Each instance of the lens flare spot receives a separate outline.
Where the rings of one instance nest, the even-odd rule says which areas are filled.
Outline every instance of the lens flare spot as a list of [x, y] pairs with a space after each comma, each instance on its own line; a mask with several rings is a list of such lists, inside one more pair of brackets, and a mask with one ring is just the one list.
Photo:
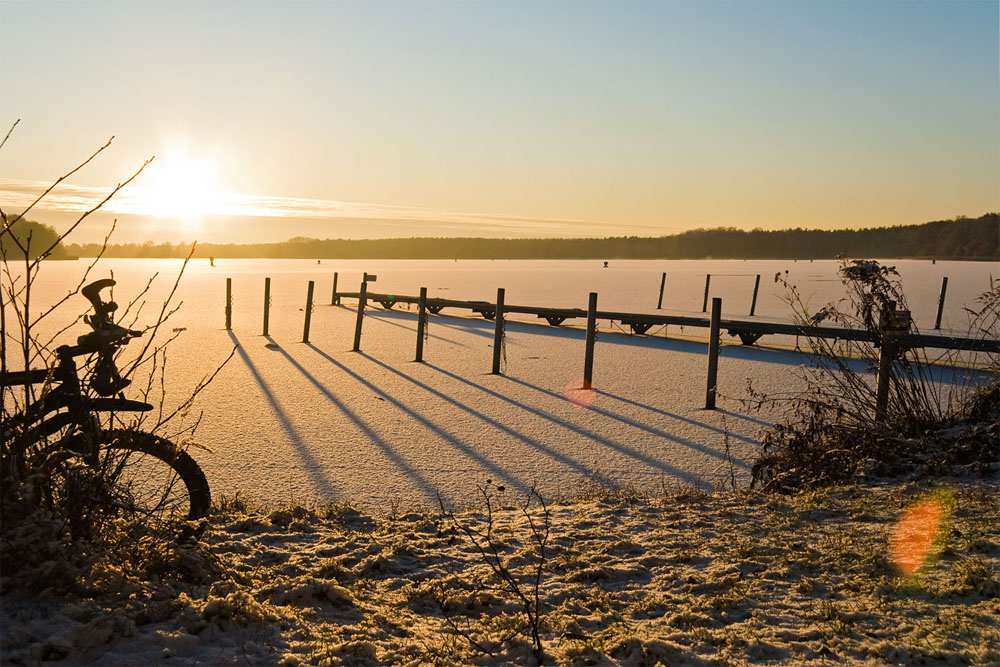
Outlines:
[[890, 555], [902, 574], [909, 576], [915, 574], [926, 563], [933, 552], [947, 514], [945, 504], [940, 497], [928, 497], [913, 503], [903, 514], [897, 522], [890, 539]]
[[565, 388], [564, 393], [565, 398], [575, 405], [584, 408], [588, 408], [594, 403], [596, 392], [592, 389], [585, 388], [584, 382], [581, 380], [569, 383]]

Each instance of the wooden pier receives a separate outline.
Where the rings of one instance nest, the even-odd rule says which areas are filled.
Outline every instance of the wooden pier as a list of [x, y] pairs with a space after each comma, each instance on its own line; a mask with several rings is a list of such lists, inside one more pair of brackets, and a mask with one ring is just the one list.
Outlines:
[[[861, 341], [874, 341], [873, 335], [867, 331], [842, 327], [803, 325], [787, 322], [727, 319], [719, 320], [719, 327], [730, 335], [738, 337], [743, 345], [751, 345], [765, 335], [785, 335]], [[636, 334], [644, 335], [654, 326], [670, 325], [710, 329], [711, 317], [597, 311], [595, 318], [619, 323]], [[1000, 353], [1000, 340], [952, 336], [905, 333], [898, 337], [899, 345], [912, 348], [935, 348], [968, 351]], [[552, 326], [558, 326], [568, 319], [587, 319], [588, 310], [578, 308], [557, 308], [513, 305], [504, 303], [502, 307], [505, 315], [517, 314], [532, 315], [545, 320]], [[436, 315], [445, 308], [468, 310], [492, 321], [496, 316], [497, 305], [488, 301], [461, 300], [427, 297], [425, 301], [427, 311]], [[420, 297], [367, 292], [365, 300], [376, 302], [386, 309], [391, 309], [397, 304], [420, 304]], [[361, 299], [361, 292], [337, 292], [336, 297], [339, 304], [341, 298]]]

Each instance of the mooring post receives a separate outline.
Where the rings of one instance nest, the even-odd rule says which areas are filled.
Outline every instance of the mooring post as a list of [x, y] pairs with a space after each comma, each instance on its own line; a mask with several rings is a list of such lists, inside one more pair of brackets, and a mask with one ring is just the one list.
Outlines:
[[757, 273], [754, 287], [752, 301], [749, 313], [749, 316], [754, 316], [758, 293], [761, 275]]
[[713, 411], [716, 407], [718, 361], [720, 342], [720, 326], [722, 299], [716, 296], [712, 301], [712, 309], [710, 325], [710, 334], [706, 402], [705, 409]]
[[947, 287], [948, 281], [948, 277], [943, 277], [941, 287], [935, 324], [934, 329], [939, 331], [941, 323]]
[[498, 288], [495, 315], [495, 328], [493, 358], [492, 374], [500, 374], [501, 352], [503, 346], [504, 328], [504, 310], [505, 288]]
[[362, 332], [362, 326], [365, 306], [367, 298], [367, 280], [369, 276], [366, 272], [364, 278], [361, 284], [359, 298], [355, 333], [353, 351], [360, 352], [360, 344]]
[[593, 363], [594, 349], [596, 337], [596, 333], [597, 293], [590, 293], [589, 298], [587, 322], [584, 374], [583, 389], [588, 390], [592, 390]]
[[314, 281], [309, 281], [308, 284], [307, 295], [307, 299], [305, 307], [305, 317], [304, 324], [303, 343], [309, 343], [309, 336], [314, 288]]
[[875, 414], [877, 423], [883, 422], [887, 416], [889, 391], [892, 377], [892, 367], [899, 350], [899, 336], [909, 331], [910, 325], [910, 312], [906, 310], [896, 310], [896, 303], [890, 300], [880, 314], [879, 329], [881, 333], [881, 341], [877, 382]]
[[659, 291], [659, 295], [657, 309], [662, 309], [662, 303], [665, 284], [666, 272], [662, 272], [661, 281]]
[[332, 292], [331, 305], [337, 305], [341, 302], [337, 294], [338, 272], [333, 273], [333, 287]]
[[711, 275], [706, 273], [706, 278], [703, 304], [703, 308], [702, 312], [707, 312], [708, 301], [709, 297], [709, 291], [710, 281]]
[[263, 322], [263, 329], [262, 336], [268, 336], [269, 332], [269, 320], [270, 298], [270, 285], [271, 279], [266, 276], [264, 286], [264, 299]]
[[426, 328], [427, 313], [426, 309], [427, 287], [421, 287], [418, 304], [417, 338], [415, 362], [422, 362], [424, 337]]
[[227, 277], [226, 290], [226, 305], [225, 309], [226, 325], [226, 330], [231, 330], [232, 310], [232, 279]]

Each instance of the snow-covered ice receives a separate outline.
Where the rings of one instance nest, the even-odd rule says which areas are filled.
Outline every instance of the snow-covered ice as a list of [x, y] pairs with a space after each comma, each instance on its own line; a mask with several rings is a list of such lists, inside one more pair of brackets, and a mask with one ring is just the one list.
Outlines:
[[[414, 363], [416, 311], [369, 304], [360, 354], [352, 352], [356, 301], [330, 306], [333, 271], [338, 271], [340, 291], [357, 291], [363, 271], [379, 275], [372, 292], [415, 295], [426, 285], [431, 296], [493, 301], [498, 287], [505, 287], [507, 304], [586, 308], [588, 292], [599, 292], [599, 310], [654, 312], [661, 272], [667, 271], [666, 312], [700, 314], [706, 273], [712, 273], [711, 296], [722, 296], [725, 316], [746, 317], [756, 274], [762, 274], [757, 317], [788, 318], [773, 275], [785, 271], [814, 309], [843, 295], [833, 261], [609, 261], [534, 261], [244, 260], [192, 260], [177, 292], [183, 306], [165, 327], [180, 334], [169, 350], [167, 402], [180, 400], [238, 344], [237, 354], [199, 398], [195, 411], [205, 412], [195, 438], [210, 451], [193, 450], [216, 493], [234, 493], [269, 502], [350, 501], [370, 506], [435, 504], [437, 493], [456, 503], [473, 499], [475, 484], [488, 478], [521, 491], [537, 484], [544, 493], [569, 492], [590, 476], [615, 484], [648, 488], [697, 481], [710, 484], [728, 474], [724, 445], [728, 439], [737, 475], [747, 475], [768, 416], [749, 412], [741, 403], [749, 377], [761, 392], [784, 392], [796, 386], [796, 368], [808, 360], [785, 341], [763, 338], [757, 347], [744, 347], [725, 335], [719, 370], [719, 411], [705, 411], [707, 330], [675, 328], [637, 337], [601, 321], [596, 349], [593, 394], [573, 391], [582, 383], [584, 340], [582, 320], [554, 328], [527, 316], [508, 322], [503, 375], [490, 375], [495, 324], [462, 310], [431, 316], [423, 364]], [[918, 327], [931, 330], [942, 275], [950, 277], [944, 328], [963, 328], [963, 309], [1000, 271], [991, 263], [897, 261]], [[160, 272], [136, 324], [151, 323], [179, 268], [179, 260], [103, 260], [89, 279], [114, 275], [120, 305], [137, 295], [154, 272]], [[85, 262], [46, 262], [35, 289], [35, 308], [62, 295], [78, 281]], [[307, 281], [316, 281], [310, 343], [301, 343]], [[261, 335], [264, 276], [273, 279], [269, 339]], [[224, 330], [225, 278], [234, 279], [233, 330]], [[65, 324], [86, 307], [83, 298], [73, 298], [49, 324]], [[85, 330], [79, 323], [64, 338]]]

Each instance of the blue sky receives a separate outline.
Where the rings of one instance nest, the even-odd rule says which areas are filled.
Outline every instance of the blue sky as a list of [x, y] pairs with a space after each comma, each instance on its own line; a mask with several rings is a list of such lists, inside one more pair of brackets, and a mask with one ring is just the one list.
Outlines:
[[[125, 178], [151, 154], [158, 158], [137, 182], [133, 204], [155, 189], [157, 202], [197, 189], [190, 182], [165, 182], [155, 170], [211, 162], [202, 182], [228, 195], [204, 193], [186, 206], [206, 205], [204, 214], [175, 233], [212, 240], [278, 240], [292, 236], [468, 234], [492, 236], [663, 234], [696, 227], [853, 227], [904, 224], [1000, 209], [1000, 22], [997, 2], [459, 2], [202, 3], [0, 2], [8, 65], [0, 71], [5, 100], [0, 124], [22, 121], [0, 155], [0, 205], [14, 210], [36, 184], [54, 179], [114, 134], [114, 146], [70, 182], [76, 188], [105, 188]], [[170, 216], [151, 205], [120, 208], [121, 235], [149, 234], [149, 220]], [[310, 199], [309, 214], [281, 215], [281, 198]], [[270, 207], [257, 212], [228, 205], [237, 197], [267, 198]], [[33, 216], [60, 218], [58, 191], [53, 206]], [[96, 237], [107, 216], [88, 228]], [[171, 234], [161, 220], [156, 233]]]

